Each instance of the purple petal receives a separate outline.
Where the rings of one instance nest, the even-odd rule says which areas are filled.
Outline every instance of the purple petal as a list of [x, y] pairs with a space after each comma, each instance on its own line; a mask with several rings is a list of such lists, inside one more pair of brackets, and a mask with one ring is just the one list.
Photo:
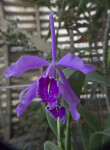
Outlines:
[[48, 76], [50, 78], [55, 78], [56, 74], [56, 70], [53, 64], [50, 64], [48, 68], [47, 69], [46, 76]]
[[23, 113], [26, 107], [27, 107], [26, 104], [19, 104], [16, 109], [17, 115], [17, 117], [20, 117]]
[[77, 121], [80, 119], [80, 113], [78, 112], [76, 103], [71, 103], [70, 107], [69, 105], [70, 108], [69, 109], [71, 113], [73, 119]]
[[51, 113], [51, 117], [55, 118], [56, 121], [59, 116], [62, 120], [63, 124], [65, 124], [66, 110], [66, 108], [65, 107], [60, 105], [56, 105], [55, 107], [51, 107], [47, 106], [47, 110]]
[[38, 94], [41, 99], [42, 97], [42, 103], [45, 102], [51, 103], [49, 104], [52, 105], [53, 105], [58, 101], [56, 100], [59, 96], [59, 89], [57, 84], [57, 80], [56, 80], [53, 78], [45, 77], [41, 77], [40, 79], [39, 77], [38, 86]]
[[52, 61], [55, 62], [56, 54], [56, 43], [55, 34], [54, 21], [53, 16], [53, 12], [51, 12], [49, 17], [50, 21], [51, 37], [52, 39]]
[[23, 56], [19, 59], [18, 60], [14, 65], [9, 66], [9, 67], [6, 72], [6, 74], [5, 72], [6, 77], [10, 77], [13, 76], [17, 77], [24, 73], [25, 71], [35, 68], [39, 67], [46, 66], [50, 63], [43, 58], [36, 56]]
[[21, 100], [25, 100], [25, 96], [21, 96], [27, 91], [28, 91], [31, 85], [25, 89], [21, 91], [19, 98]]
[[76, 56], [71, 54], [72, 53], [68, 53], [68, 54], [64, 56], [64, 57], [59, 60], [60, 61], [55, 64], [57, 65], [67, 67], [78, 70], [84, 73], [85, 74], [87, 74], [94, 71], [96, 68], [92, 65], [88, 65], [90, 64], [85, 65], [83, 60]]
[[[25, 109], [31, 102], [36, 96], [37, 94], [37, 80], [27, 88], [21, 92], [20, 97], [23, 101], [24, 99], [24, 103], [23, 104], [19, 104], [17, 108], [16, 109], [17, 113], [17, 117], [21, 116], [23, 113]], [[27, 92], [25, 96], [22, 96], [26, 90]]]
[[71, 113], [73, 119], [75, 120], [79, 120], [80, 116], [79, 112], [77, 110], [76, 105], [79, 105], [80, 104], [80, 100], [79, 99], [71, 88], [68, 82], [60, 68], [57, 67], [58, 73], [60, 77], [61, 78], [63, 83], [60, 82], [58, 83], [59, 89], [62, 95], [62, 99], [64, 99], [67, 103], [69, 105], [69, 109]]
[[[80, 104], [80, 100], [79, 99], [70, 86], [64, 74], [61, 70], [61, 69], [57, 67], [58, 73], [63, 83], [62, 85], [66, 88], [69, 93], [69, 95], [66, 95], [72, 97], [73, 100], [74, 98], [74, 102], [79, 105]], [[60, 81], [60, 83], [61, 83], [61, 82]]]
[[[37, 93], [38, 80], [35, 81], [35, 82], [25, 89], [21, 91], [19, 98], [20, 100], [24, 100], [24, 103], [23, 104], [19, 104], [17, 108], [16, 107], [17, 115], [18, 117], [22, 115], [26, 107], [30, 104], [32, 100], [36, 97]], [[47, 68], [41, 75], [40, 77], [44, 75], [46, 75]], [[27, 90], [27, 92], [24, 97], [23, 95]]]

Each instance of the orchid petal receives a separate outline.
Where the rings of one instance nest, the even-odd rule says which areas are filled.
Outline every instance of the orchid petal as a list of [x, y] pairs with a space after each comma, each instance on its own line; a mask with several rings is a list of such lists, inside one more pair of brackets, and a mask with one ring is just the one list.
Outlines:
[[19, 104], [16, 109], [17, 115], [17, 117], [20, 117], [23, 113], [25, 109], [27, 106], [26, 104]]
[[79, 105], [80, 104], [80, 100], [79, 99], [70, 86], [64, 74], [61, 70], [61, 69], [57, 67], [58, 73], [63, 83], [64, 87], [66, 87], [66, 88], [69, 93], [69, 94], [72, 98], [73, 99], [74, 97], [74, 102]]
[[25, 71], [35, 68], [45, 66], [46, 66], [50, 63], [45, 59], [37, 56], [24, 56], [19, 59], [18, 60], [14, 65], [9, 66], [9, 67], [6, 72], [6, 74], [5, 72], [6, 77], [10, 77], [13, 76], [17, 77], [24, 73]]
[[[23, 104], [19, 104], [17, 108], [16, 109], [17, 113], [17, 117], [21, 116], [23, 113], [25, 109], [31, 102], [36, 96], [37, 94], [37, 80], [27, 88], [21, 92], [20, 97], [23, 101], [24, 99], [24, 103]], [[22, 96], [25, 91], [27, 91], [26, 95], [24, 96]]]
[[21, 100], [25, 100], [25, 96], [22, 96], [25, 92], [29, 90], [31, 85], [25, 89], [21, 91], [19, 98]]
[[85, 74], [87, 74], [94, 71], [96, 68], [92, 65], [88, 65], [90, 64], [85, 65], [83, 60], [76, 56], [71, 54], [72, 53], [68, 53], [68, 54], [64, 56], [64, 57], [59, 60], [60, 61], [55, 64], [57, 65], [67, 67], [78, 70], [84, 73]]
[[66, 101], [69, 106], [69, 109], [71, 113], [73, 119], [75, 120], [79, 120], [80, 116], [79, 112], [77, 110], [76, 106], [80, 104], [80, 100], [79, 99], [71, 88], [68, 82], [60, 68], [57, 67], [58, 73], [63, 83], [60, 82], [58, 83], [59, 89], [62, 95], [62, 99]]
[[56, 70], [53, 64], [50, 64], [48, 68], [47, 69], [46, 76], [48, 76], [50, 78], [55, 78], [56, 74]]
[[[35, 81], [35, 82], [25, 89], [21, 91], [19, 98], [20, 100], [24, 100], [24, 103], [23, 104], [19, 104], [17, 108], [16, 107], [17, 115], [18, 117], [22, 115], [25, 109], [37, 95], [38, 91], [37, 93], [38, 80]], [[47, 68], [41, 75], [40, 77], [46, 74]], [[27, 91], [26, 95], [24, 97], [23, 94]]]
[[52, 61], [55, 62], [56, 54], [56, 43], [55, 34], [54, 21], [53, 16], [53, 12], [51, 12], [49, 17], [50, 21], [51, 37], [52, 39]]

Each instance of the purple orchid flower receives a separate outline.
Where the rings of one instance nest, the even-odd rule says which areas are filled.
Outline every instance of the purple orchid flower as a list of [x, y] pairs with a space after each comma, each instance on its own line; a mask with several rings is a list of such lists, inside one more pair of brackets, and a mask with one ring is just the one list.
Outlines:
[[[60, 103], [58, 99], [61, 93], [62, 99], [66, 101], [68, 105], [73, 119], [75, 120], [79, 120], [80, 116], [79, 112], [77, 110], [77, 105], [81, 104], [80, 103], [80, 100], [71, 88], [67, 80], [62, 71], [58, 66], [61, 66], [70, 68], [78, 70], [84, 73], [85, 74], [87, 74], [94, 71], [95, 67], [92, 65], [85, 65], [83, 60], [76, 56], [69, 53], [62, 58], [57, 62], [55, 61], [56, 55], [56, 49], [55, 30], [54, 25], [53, 12], [51, 12], [50, 15], [50, 23], [52, 42], [52, 63], [50, 63], [44, 58], [43, 58], [36, 56], [24, 56], [19, 59], [18, 60], [14, 65], [9, 66], [8, 70], [6, 72], [6, 77], [10, 77], [12, 76], [17, 77], [24, 73], [26, 71], [30, 69], [36, 68], [38, 67], [49, 66], [46, 70], [35, 82], [25, 89], [26, 90], [21, 91], [19, 99], [23, 100], [23, 104], [19, 104], [17, 108], [16, 107], [17, 115], [18, 117], [22, 115], [25, 109], [37, 95], [42, 99], [41, 103], [47, 102], [50, 105], [46, 108], [51, 114], [51, 116], [55, 118], [56, 121], [59, 116], [62, 120], [64, 124], [65, 122], [66, 113], [66, 109], [65, 107], [60, 105]], [[56, 78], [56, 70], [61, 80], [60, 82]], [[27, 91], [26, 95], [24, 97], [23, 94]]]

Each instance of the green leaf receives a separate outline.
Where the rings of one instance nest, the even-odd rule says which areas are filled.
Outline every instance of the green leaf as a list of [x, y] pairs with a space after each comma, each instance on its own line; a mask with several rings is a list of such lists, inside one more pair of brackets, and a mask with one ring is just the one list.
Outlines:
[[49, 125], [52, 130], [56, 136], [58, 136], [57, 127], [57, 121], [55, 121], [55, 119], [51, 117], [49, 112], [46, 110], [46, 114]]
[[[96, 83], [110, 87], [110, 80], [109, 80], [105, 77], [103, 73], [96, 71], [94, 72], [92, 72], [86, 75], [86, 79], [84, 80], [89, 81]], [[69, 78], [72, 74], [76, 72], [76, 70], [72, 69], [64, 69], [63, 72], [68, 80]]]
[[107, 66], [108, 64], [108, 78], [110, 81], [110, 48], [109, 46], [108, 53], [108, 59], [107, 62], [108, 60]]
[[71, 150], [71, 135], [70, 132], [71, 134], [70, 129], [70, 118], [71, 120], [70, 116], [71, 118], [70, 111], [68, 109], [67, 114], [66, 125], [65, 138], [65, 150]]
[[81, 105], [78, 107], [78, 110], [81, 116], [85, 121], [88, 125], [90, 127], [92, 127], [90, 128], [94, 131], [101, 131], [102, 129], [101, 123], [97, 120], [96, 116], [93, 115], [88, 109]]
[[101, 147], [102, 143], [102, 139], [103, 135], [101, 135], [97, 132], [93, 133], [90, 137], [89, 144], [89, 150], [95, 150]]
[[104, 129], [109, 128], [110, 128], [110, 114], [109, 114], [107, 119], [105, 123]]
[[[110, 130], [110, 114], [107, 119], [105, 124], [104, 129], [108, 129], [109, 128]], [[103, 143], [110, 141], [110, 137], [106, 135], [104, 135], [103, 138]]]
[[95, 72], [90, 73], [86, 75], [86, 81], [89, 81], [100, 84], [110, 87], [110, 81], [104, 76], [105, 75], [99, 72], [95, 71]]
[[44, 144], [44, 150], [61, 150], [57, 147], [58, 146], [53, 143], [49, 141], [46, 141]]
[[108, 136], [110, 136], [110, 128], [106, 128], [108, 129], [104, 129], [102, 132], [98, 132], [98, 133]]
[[92, 133], [93, 133], [91, 129], [86, 125], [88, 124], [83, 123], [81, 126], [81, 135], [84, 148], [84, 150], [89, 150], [89, 138]]
[[72, 89], [73, 89], [77, 96], [80, 96], [82, 88], [83, 87], [86, 76], [87, 75], [85, 75], [81, 72], [77, 70], [71, 69], [67, 69], [63, 70], [63, 72], [66, 77], [67, 78], [70, 85]]
[[79, 7], [85, 7], [88, 1], [89, 0], [80, 0], [79, 5]]
[[66, 78], [67, 79], [77, 70], [66, 68], [68, 69], [64, 69], [63, 72]]
[[68, 79], [68, 81], [72, 89], [73, 89], [76, 94], [76, 95], [80, 97], [81, 91], [84, 84], [85, 79], [86, 77], [82, 72], [78, 71], [74, 71]]
[[108, 67], [110, 64], [110, 46], [108, 49], [108, 57], [107, 61], [108, 63]]
[[[106, 129], [102, 131], [93, 133], [90, 138], [89, 144], [90, 148], [90, 150], [97, 149], [95, 148], [100, 148], [101, 144], [102, 146], [102, 141], [103, 135], [106, 136], [110, 136], [110, 128]], [[93, 145], [93, 143], [94, 143], [94, 144]]]
[[110, 8], [110, 0], [106, 0], [106, 6], [109, 10]]

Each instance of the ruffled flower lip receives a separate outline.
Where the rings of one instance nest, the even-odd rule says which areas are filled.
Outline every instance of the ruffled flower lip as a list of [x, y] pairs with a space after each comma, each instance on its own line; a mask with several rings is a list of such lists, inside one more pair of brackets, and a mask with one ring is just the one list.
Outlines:
[[53, 107], [47, 106], [46, 109], [51, 113], [51, 117], [55, 119], [56, 121], [59, 116], [62, 120], [63, 124], [65, 124], [66, 112], [66, 108], [65, 107], [60, 105], [61, 104], [58, 104]]
[[57, 99], [59, 96], [60, 95], [59, 90], [57, 83], [57, 80], [54, 78], [49, 78], [48, 76], [46, 77], [47, 76], [43, 76], [39, 78], [38, 82], [38, 86], [36, 87], [38, 87], [37, 91], [40, 99], [41, 97], [42, 101], [41, 103], [48, 102], [50, 105], [51, 106], [55, 105], [57, 103]]

